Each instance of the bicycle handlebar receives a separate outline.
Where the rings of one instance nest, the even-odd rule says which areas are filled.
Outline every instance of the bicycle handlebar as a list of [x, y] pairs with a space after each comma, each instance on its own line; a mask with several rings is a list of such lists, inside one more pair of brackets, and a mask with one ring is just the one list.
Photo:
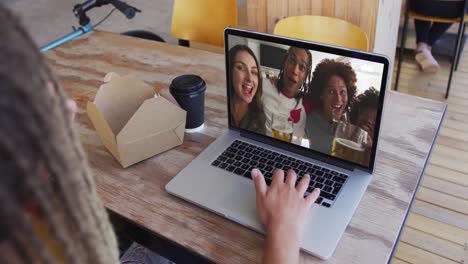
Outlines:
[[131, 19], [135, 16], [136, 12], [141, 12], [141, 10], [129, 5], [122, 1], [118, 0], [88, 0], [82, 4], [78, 4], [73, 7], [73, 12], [78, 19], [81, 26], [79, 29], [75, 30], [71, 33], [48, 44], [40, 48], [40, 52], [44, 52], [50, 49], [58, 46], [68, 41], [92, 31], [93, 27], [90, 23], [90, 19], [85, 13], [95, 7], [99, 7], [107, 4], [111, 4], [117, 9], [121, 12], [129, 19]]
[[126, 3], [119, 0], [114, 0], [110, 1], [110, 5], [111, 4], [122, 13], [128, 18], [126, 19], [132, 19], [135, 15], [136, 12], [140, 12], [142, 11], [138, 9], [127, 4]]
[[84, 26], [89, 23], [89, 19], [85, 13], [91, 9], [95, 7], [99, 7], [103, 5], [111, 4], [122, 13], [129, 19], [132, 19], [135, 15], [136, 12], [140, 12], [142, 11], [122, 1], [118, 0], [88, 0], [82, 4], [78, 4], [74, 6], [73, 11], [75, 15], [80, 21], [80, 25]]

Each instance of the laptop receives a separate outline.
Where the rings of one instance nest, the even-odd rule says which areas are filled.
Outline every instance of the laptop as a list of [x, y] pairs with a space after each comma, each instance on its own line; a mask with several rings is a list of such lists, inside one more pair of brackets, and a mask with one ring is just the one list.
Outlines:
[[[267, 184], [271, 183], [272, 172], [275, 168], [296, 170], [299, 180], [306, 172], [312, 176], [308, 191], [316, 187], [321, 188], [321, 194], [311, 209], [302, 235], [301, 250], [323, 259], [331, 257], [363, 195], [371, 179], [374, 169], [384, 100], [389, 74], [389, 60], [385, 56], [301, 40], [231, 28], [227, 28], [224, 33], [226, 68], [226, 89], [228, 117], [228, 130], [218, 138], [166, 185], [167, 192], [256, 231], [266, 232], [257, 215], [255, 189], [250, 174], [251, 168], [259, 168], [266, 178]], [[347, 150], [339, 149], [337, 137], [341, 127], [358, 122], [352, 119], [353, 109], [348, 105], [342, 112], [341, 119], [325, 123], [326, 103], [315, 102], [307, 95], [315, 90], [313, 76], [320, 64], [329, 60], [350, 66], [355, 73], [354, 88], [354, 102], [363, 101], [366, 93], [374, 93], [373, 129], [360, 129], [360, 139], [354, 139], [359, 146], [350, 146]], [[263, 91], [261, 101], [265, 118], [251, 119], [257, 122], [264, 120], [265, 124], [256, 124], [257, 130], [242, 128], [234, 122], [232, 103], [236, 94], [228, 89], [231, 81], [229, 54], [230, 50], [239, 45], [248, 46], [257, 58]], [[275, 128], [272, 119], [267, 116], [273, 111], [283, 109], [289, 100], [276, 89], [275, 84], [279, 82], [285, 63], [300, 63], [297, 57], [291, 62], [287, 59], [291, 50], [308, 51], [312, 59], [311, 66], [305, 71], [310, 71], [310, 79], [305, 78], [306, 83], [298, 92], [296, 110], [301, 109], [300, 121], [294, 120], [292, 125], [295, 130], [286, 139], [273, 135]], [[331, 127], [327, 134], [315, 133], [320, 122]], [[348, 91], [348, 104], [352, 99], [352, 92]], [[268, 105], [272, 103], [285, 102], [284, 105]], [[348, 151], [355, 152], [347, 156], [342, 153]], [[269, 100], [276, 96], [278, 100]], [[290, 125], [290, 120], [285, 121]]]

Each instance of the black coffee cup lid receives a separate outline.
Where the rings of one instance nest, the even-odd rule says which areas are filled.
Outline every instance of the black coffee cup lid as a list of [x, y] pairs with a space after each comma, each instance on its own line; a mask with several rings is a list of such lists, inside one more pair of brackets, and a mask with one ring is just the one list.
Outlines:
[[171, 92], [181, 94], [185, 94], [200, 93], [206, 90], [206, 86], [205, 82], [200, 76], [196, 75], [181, 75], [172, 80], [170, 87]]

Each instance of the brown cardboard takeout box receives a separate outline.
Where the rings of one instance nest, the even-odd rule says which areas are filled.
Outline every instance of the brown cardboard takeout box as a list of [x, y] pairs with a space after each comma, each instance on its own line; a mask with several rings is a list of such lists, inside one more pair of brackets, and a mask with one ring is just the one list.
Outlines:
[[183, 143], [186, 116], [186, 112], [177, 105], [162, 96], [154, 97], [155, 93], [152, 87], [140, 80], [130, 75], [120, 76], [114, 73], [108, 73], [104, 79], [104, 83], [99, 89], [93, 102], [87, 102], [87, 113], [96, 130], [103, 144], [124, 168]]

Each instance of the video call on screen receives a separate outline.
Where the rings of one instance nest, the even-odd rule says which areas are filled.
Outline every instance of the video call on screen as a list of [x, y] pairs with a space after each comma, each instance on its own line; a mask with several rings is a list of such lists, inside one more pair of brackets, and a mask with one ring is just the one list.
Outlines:
[[384, 64], [375, 62], [263, 41], [236, 36], [229, 36], [228, 66], [231, 122], [233, 126], [271, 137], [307, 148], [364, 166], [369, 166], [372, 149], [384, 68]]

